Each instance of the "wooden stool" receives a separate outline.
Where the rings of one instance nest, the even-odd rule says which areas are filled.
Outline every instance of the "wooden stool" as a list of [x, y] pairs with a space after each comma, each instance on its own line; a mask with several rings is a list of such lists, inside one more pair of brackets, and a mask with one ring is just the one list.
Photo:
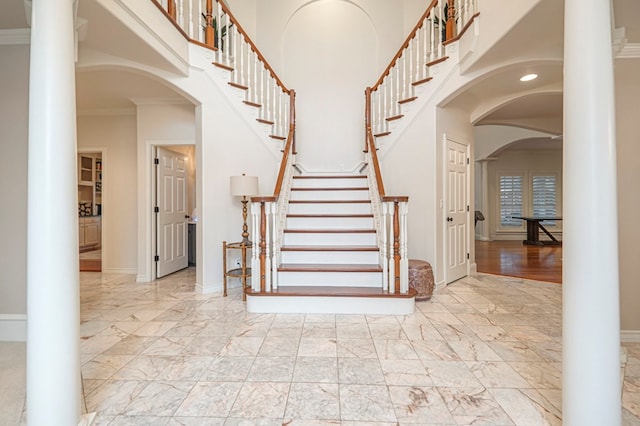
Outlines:
[[409, 259], [409, 267], [408, 265], [409, 273], [409, 288], [414, 288], [417, 292], [415, 299], [417, 301], [422, 301], [429, 300], [433, 294], [434, 286], [434, 277], [431, 265], [427, 262], [422, 260]]

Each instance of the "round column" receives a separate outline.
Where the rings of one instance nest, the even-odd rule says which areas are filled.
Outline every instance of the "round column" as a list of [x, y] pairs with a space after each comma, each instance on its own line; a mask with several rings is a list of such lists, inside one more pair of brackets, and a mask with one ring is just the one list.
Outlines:
[[29, 110], [27, 297], [27, 416], [29, 425], [77, 425], [80, 418], [79, 303], [78, 227], [77, 194], [74, 21], [73, 1], [68, 0], [33, 1], [31, 24]]
[[564, 71], [564, 209], [563, 233], [564, 237], [563, 284], [563, 422], [567, 425], [613, 425], [621, 423], [620, 345], [618, 255], [618, 243], [614, 93], [611, 34], [610, 0], [565, 0]]

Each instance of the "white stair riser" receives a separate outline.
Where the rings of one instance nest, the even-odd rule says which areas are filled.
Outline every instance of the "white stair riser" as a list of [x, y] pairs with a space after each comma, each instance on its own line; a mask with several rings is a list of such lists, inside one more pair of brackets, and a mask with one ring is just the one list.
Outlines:
[[284, 245], [322, 245], [326, 246], [345, 245], [376, 245], [376, 237], [375, 233], [290, 233], [284, 232]]
[[286, 229], [373, 229], [374, 226], [372, 217], [303, 217], [288, 217], [286, 223]]
[[341, 190], [337, 191], [331, 190], [291, 190], [291, 200], [369, 200], [369, 194], [368, 190]]
[[247, 311], [253, 313], [310, 313], [333, 314], [369, 314], [392, 315], [411, 315], [414, 311], [414, 298], [387, 298], [365, 297], [361, 298], [355, 297], [293, 297], [267, 296], [263, 297], [248, 295], [246, 305]]
[[371, 203], [290, 203], [288, 211], [289, 214], [371, 214]]
[[299, 286], [327, 286], [380, 287], [382, 284], [382, 272], [308, 272], [296, 271], [294, 272], [278, 272], [278, 286], [292, 285]]
[[316, 263], [323, 264], [375, 264], [379, 262], [379, 251], [281, 251], [281, 262], [287, 264], [312, 264]]
[[334, 188], [357, 187], [368, 187], [367, 179], [363, 177], [364, 178], [316, 178], [318, 179], [310, 178], [298, 179], [294, 178], [292, 182], [292, 188]]

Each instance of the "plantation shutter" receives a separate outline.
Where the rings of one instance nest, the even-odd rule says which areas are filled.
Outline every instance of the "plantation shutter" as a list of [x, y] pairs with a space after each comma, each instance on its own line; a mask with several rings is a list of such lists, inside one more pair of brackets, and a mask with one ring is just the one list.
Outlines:
[[518, 175], [501, 175], [499, 184], [500, 186], [500, 225], [503, 227], [520, 227], [522, 221], [518, 219], [513, 219], [512, 216], [522, 216], [523, 204], [522, 182], [523, 182], [522, 176]]
[[[556, 216], [557, 212], [556, 192], [556, 176], [551, 175], [549, 176], [533, 176], [532, 186], [533, 196], [533, 215], [536, 217], [551, 217]], [[555, 221], [544, 221], [543, 223], [551, 224], [551, 225], [555, 224]]]

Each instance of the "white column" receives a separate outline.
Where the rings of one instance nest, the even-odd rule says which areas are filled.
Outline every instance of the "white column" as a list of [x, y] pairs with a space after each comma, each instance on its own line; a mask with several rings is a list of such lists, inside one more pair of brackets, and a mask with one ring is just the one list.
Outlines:
[[77, 425], [80, 419], [79, 290], [77, 190], [75, 82], [73, 2], [69, 0], [34, 1], [32, 5], [30, 67], [28, 189], [27, 311], [28, 315], [27, 354], [27, 417], [30, 425]]
[[565, 0], [564, 68], [564, 218], [563, 225], [564, 243], [563, 278], [563, 420], [565, 425], [621, 425], [620, 346], [616, 174], [615, 124], [610, 5], [610, 0]]
[[489, 162], [495, 160], [495, 158], [486, 158], [477, 161], [481, 163], [481, 189], [482, 193], [481, 202], [481, 211], [486, 219], [476, 224], [481, 227], [481, 235], [480, 239], [483, 241], [491, 241], [490, 233], [491, 217], [489, 195], [489, 173], [488, 168]]

